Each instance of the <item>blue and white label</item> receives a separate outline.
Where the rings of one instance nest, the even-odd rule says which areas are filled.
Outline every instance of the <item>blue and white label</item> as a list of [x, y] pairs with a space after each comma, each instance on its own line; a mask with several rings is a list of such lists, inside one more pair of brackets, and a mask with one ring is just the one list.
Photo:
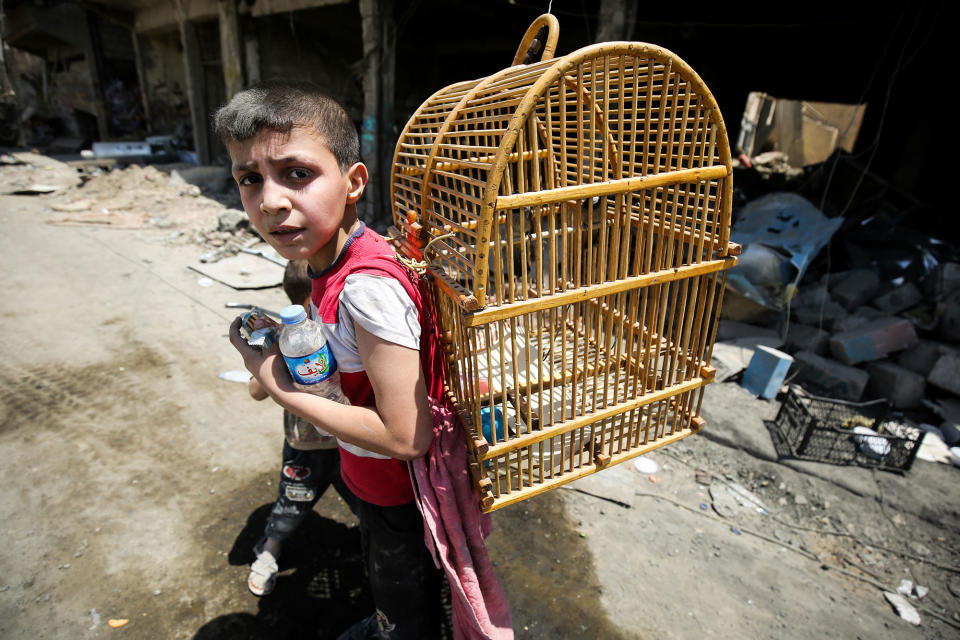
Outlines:
[[311, 355], [296, 357], [283, 356], [294, 382], [304, 385], [314, 385], [330, 377], [336, 370], [336, 363], [328, 344], [324, 345], [321, 349]]

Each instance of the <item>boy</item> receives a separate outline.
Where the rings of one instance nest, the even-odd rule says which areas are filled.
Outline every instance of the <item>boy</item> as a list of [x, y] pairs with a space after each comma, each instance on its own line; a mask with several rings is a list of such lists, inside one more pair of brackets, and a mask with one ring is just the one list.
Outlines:
[[423, 520], [416, 506], [407, 461], [423, 456], [433, 442], [433, 425], [420, 351], [419, 293], [393, 255], [392, 247], [358, 220], [356, 206], [368, 179], [366, 167], [359, 161], [359, 142], [354, 125], [341, 106], [308, 85], [270, 83], [241, 92], [215, 114], [215, 127], [228, 149], [244, 208], [257, 232], [285, 258], [307, 260], [313, 280], [313, 300], [340, 371], [343, 389], [352, 404], [345, 405], [295, 389], [275, 346], [263, 352], [249, 347], [239, 334], [239, 318], [231, 325], [230, 339], [261, 386], [279, 405], [338, 438], [341, 449], [341, 476], [357, 498], [361, 538], [377, 613], [345, 633], [344, 638], [433, 638], [439, 635], [441, 575], [424, 544]]
[[[277, 499], [267, 519], [264, 535], [254, 548], [255, 558], [248, 579], [248, 588], [254, 595], [262, 596], [270, 594], [275, 586], [278, 570], [278, 559], [284, 543], [294, 532], [328, 487], [332, 484], [351, 509], [355, 510], [355, 498], [345, 486], [340, 476], [337, 442], [333, 436], [322, 435], [303, 419], [284, 409], [284, 441], [282, 453], [282, 466]], [[301, 304], [309, 310], [312, 285], [306, 261], [289, 261], [285, 269], [282, 284], [291, 304]], [[256, 378], [251, 378], [249, 388], [250, 396], [259, 401], [269, 397]]]

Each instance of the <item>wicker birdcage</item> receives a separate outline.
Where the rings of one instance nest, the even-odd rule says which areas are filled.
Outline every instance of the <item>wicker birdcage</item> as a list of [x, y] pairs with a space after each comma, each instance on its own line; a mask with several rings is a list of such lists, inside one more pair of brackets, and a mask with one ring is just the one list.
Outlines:
[[[559, 26], [552, 15], [543, 15], [527, 30], [512, 66], [480, 80], [459, 82], [434, 93], [410, 118], [396, 147], [391, 186], [394, 226], [389, 233], [400, 254], [425, 261], [447, 358], [446, 391], [468, 436], [472, 472], [484, 512], [506, 506], [695, 433], [705, 425], [699, 414], [704, 385], [714, 379], [710, 359], [726, 270], [735, 264], [738, 247], [729, 242], [732, 170], [727, 135], [715, 99], [692, 69], [669, 51], [644, 43], [616, 42], [593, 45], [553, 60]], [[540, 62], [522, 63], [539, 46], [543, 50]]]

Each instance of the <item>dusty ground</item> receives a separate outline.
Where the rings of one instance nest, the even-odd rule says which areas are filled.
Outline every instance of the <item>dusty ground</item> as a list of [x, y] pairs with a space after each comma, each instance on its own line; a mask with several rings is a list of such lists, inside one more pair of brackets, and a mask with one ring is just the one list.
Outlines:
[[[219, 380], [218, 373], [241, 367], [224, 334], [234, 314], [224, 303], [238, 300], [276, 308], [284, 302], [280, 290], [238, 292], [220, 284], [204, 288], [185, 266], [208, 248], [170, 240], [181, 226], [216, 225], [214, 207], [165, 228], [113, 229], [95, 225], [53, 225], [55, 195], [0, 196], [0, 311], [5, 329], [0, 374], [0, 534], [0, 638], [328, 638], [371, 608], [358, 567], [359, 544], [355, 521], [335, 495], [325, 496], [282, 560], [283, 576], [274, 595], [259, 600], [245, 590], [246, 564], [275, 490], [280, 443], [280, 410], [248, 399], [243, 385]], [[960, 636], [959, 470], [918, 460], [906, 476], [808, 463], [777, 463], [761, 420], [777, 410], [730, 383], [712, 386], [704, 407], [707, 432], [649, 456], [662, 467], [652, 480], [626, 464], [496, 513], [489, 548], [512, 604], [517, 638], [952, 638]], [[903, 578], [927, 587], [917, 627], [903, 621], [883, 598], [881, 587], [893, 591]], [[766, 516], [729, 501], [730, 485], [741, 485], [763, 501]], [[121, 629], [109, 628], [109, 619], [129, 619]]]

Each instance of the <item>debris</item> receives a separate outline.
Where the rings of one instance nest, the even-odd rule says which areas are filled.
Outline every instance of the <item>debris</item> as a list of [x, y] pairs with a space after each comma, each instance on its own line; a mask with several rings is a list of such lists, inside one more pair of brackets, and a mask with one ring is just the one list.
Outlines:
[[231, 370], [222, 372], [219, 374], [219, 378], [226, 381], [232, 382], [245, 383], [249, 382], [251, 375], [248, 371]]
[[895, 609], [900, 617], [914, 625], [919, 626], [921, 621], [917, 610], [908, 602], [904, 596], [898, 593], [884, 592], [884, 595], [887, 600]]
[[954, 394], [960, 397], [960, 355], [954, 354], [949, 354], [940, 356], [927, 378], [931, 384]]
[[902, 594], [900, 595], [908, 596], [912, 594], [914, 586], [912, 580], [902, 579], [900, 583], [897, 588], [897, 593]]
[[88, 629], [92, 630], [101, 624], [101, 617], [99, 613], [95, 609], [91, 609], [89, 612], [92, 622], [92, 626]]
[[929, 592], [929, 588], [924, 586], [918, 585], [914, 585], [914, 594], [916, 598], [921, 599], [925, 597]]
[[248, 225], [248, 219], [244, 211], [233, 209], [226, 209], [218, 218], [217, 227], [219, 231], [226, 231], [233, 232], [245, 227]]
[[660, 467], [655, 461], [645, 456], [638, 456], [633, 463], [634, 469], [643, 474], [650, 475], [657, 473]]
[[129, 619], [108, 619], [108, 625], [112, 628], [121, 628], [129, 623]]
[[710, 474], [706, 471], [698, 468], [694, 470], [695, 476], [695, 481], [699, 484], [707, 486], [711, 484]]
[[791, 299], [810, 262], [840, 226], [842, 219], [828, 219], [812, 204], [797, 194], [780, 192], [767, 195], [750, 202], [741, 210], [731, 230], [731, 238], [744, 246], [736, 266], [728, 271], [727, 286], [752, 301], [768, 309], [780, 309]]
[[753, 163], [757, 163], [760, 156], [754, 156], [756, 150], [770, 147], [789, 154], [791, 162], [797, 167], [824, 162], [837, 147], [852, 153], [864, 116], [866, 105], [816, 102], [777, 98], [762, 92], [751, 92], [748, 96], [741, 122], [741, 127], [736, 146], [747, 156], [753, 156]]
[[722, 517], [727, 518], [732, 518], [736, 516], [739, 511], [739, 504], [733, 495], [720, 485], [710, 485], [709, 492], [712, 502], [712, 506], [715, 512]]
[[214, 282], [211, 278], [204, 277], [197, 280], [198, 286], [205, 287], [209, 287], [213, 286]]
[[776, 349], [760, 345], [755, 351], [742, 379], [741, 386], [752, 393], [768, 400], [775, 398], [793, 361], [793, 357]]

